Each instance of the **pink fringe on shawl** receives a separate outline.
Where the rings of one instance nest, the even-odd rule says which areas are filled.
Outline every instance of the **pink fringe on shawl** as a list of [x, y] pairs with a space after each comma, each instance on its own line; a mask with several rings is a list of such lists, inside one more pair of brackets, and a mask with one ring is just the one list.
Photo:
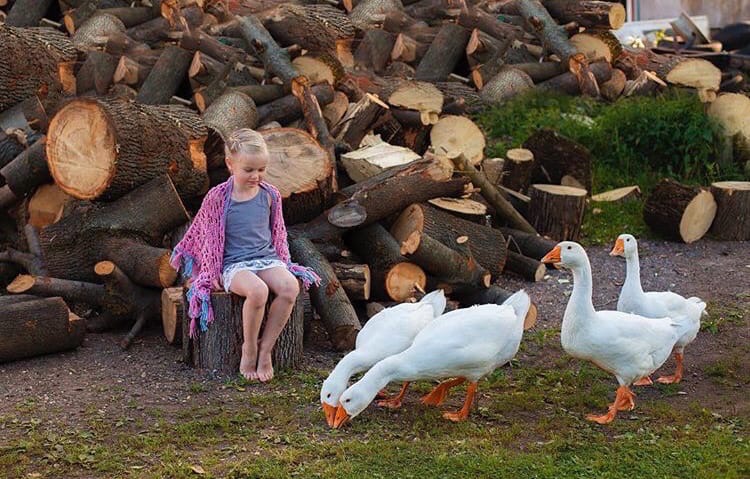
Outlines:
[[[183, 268], [183, 276], [191, 278], [191, 285], [187, 293], [189, 304], [188, 314], [191, 319], [190, 336], [196, 337], [198, 321], [202, 331], [206, 331], [214, 317], [210, 299], [212, 283], [221, 277], [225, 236], [225, 221], [234, 178], [230, 177], [227, 181], [211, 189], [205, 196], [202, 204], [191, 225], [180, 242], [174, 248], [170, 262], [175, 269]], [[320, 283], [320, 277], [311, 269], [291, 262], [287, 239], [287, 233], [283, 218], [281, 196], [277, 188], [263, 181], [260, 186], [271, 195], [271, 223], [272, 243], [280, 260], [286, 263], [289, 270], [303, 281], [305, 289]]]

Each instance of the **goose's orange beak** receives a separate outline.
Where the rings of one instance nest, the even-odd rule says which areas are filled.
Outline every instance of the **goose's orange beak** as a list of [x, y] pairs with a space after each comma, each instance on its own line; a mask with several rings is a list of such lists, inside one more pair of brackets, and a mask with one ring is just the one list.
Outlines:
[[323, 401], [322, 406], [325, 415], [327, 424], [331, 427], [333, 427], [337, 408], [328, 404]]
[[556, 265], [561, 262], [561, 251], [560, 246], [555, 246], [552, 250], [545, 255], [541, 260], [542, 263], [551, 263]]
[[345, 424], [350, 420], [350, 416], [348, 414], [342, 406], [337, 406], [336, 411], [335, 418], [332, 427], [337, 429], [341, 427]]
[[616, 241], [614, 246], [610, 253], [611, 256], [622, 256], [624, 253], [624, 242], [622, 239], [618, 238]]

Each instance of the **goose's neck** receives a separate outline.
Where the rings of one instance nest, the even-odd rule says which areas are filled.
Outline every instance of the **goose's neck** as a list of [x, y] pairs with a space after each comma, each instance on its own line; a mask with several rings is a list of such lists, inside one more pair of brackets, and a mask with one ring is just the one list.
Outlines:
[[374, 365], [362, 378], [359, 383], [365, 393], [373, 398], [376, 396], [379, 391], [389, 384], [392, 380], [396, 379], [396, 372], [398, 369], [398, 362], [393, 356], [385, 359]]
[[368, 360], [365, 353], [359, 349], [352, 351], [342, 358], [331, 373], [332, 379], [340, 380], [346, 382], [352, 375], [365, 370], [372, 364]]
[[578, 324], [582, 318], [592, 317], [595, 313], [592, 301], [592, 277], [590, 263], [586, 258], [583, 264], [572, 269], [574, 281], [572, 293], [566, 309], [564, 320], [569, 319], [571, 323]]
[[637, 252], [625, 258], [626, 259], [626, 276], [623, 288], [631, 293], [643, 294], [643, 291], [640, 279], [640, 274], [639, 257]]

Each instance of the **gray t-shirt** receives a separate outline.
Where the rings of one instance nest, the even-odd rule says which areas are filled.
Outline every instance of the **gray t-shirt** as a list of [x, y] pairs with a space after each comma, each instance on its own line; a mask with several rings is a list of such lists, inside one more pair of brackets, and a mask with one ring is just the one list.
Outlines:
[[270, 224], [270, 201], [269, 194], [262, 188], [257, 195], [250, 200], [238, 201], [230, 198], [230, 203], [226, 218], [225, 231], [225, 240], [223, 260], [223, 268], [238, 262], [262, 259], [278, 259], [272, 240]]

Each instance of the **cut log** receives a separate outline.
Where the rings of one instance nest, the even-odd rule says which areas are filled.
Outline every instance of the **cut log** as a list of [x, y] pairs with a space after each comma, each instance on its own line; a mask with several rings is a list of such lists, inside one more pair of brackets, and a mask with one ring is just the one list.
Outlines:
[[[465, 307], [481, 304], [503, 304], [513, 293], [493, 284], [490, 288], [458, 293], [456, 296], [462, 306]], [[537, 309], [536, 305], [532, 303], [524, 321], [524, 330], [528, 330], [536, 323], [537, 317]]]
[[335, 91], [332, 102], [324, 106], [322, 112], [325, 119], [330, 129], [331, 129], [341, 120], [348, 110], [349, 104], [349, 99], [342, 91]]
[[75, 349], [82, 344], [85, 334], [85, 322], [70, 311], [62, 298], [57, 297], [21, 302], [2, 307], [2, 311], [0, 323], [0, 362], [4, 362], [46, 354]]
[[290, 3], [282, 3], [270, 13], [264, 23], [269, 32], [281, 45], [288, 45], [297, 44], [306, 50], [321, 53], [335, 54], [338, 45], [355, 37], [356, 30], [350, 19], [340, 10], [330, 5], [298, 5]]
[[420, 158], [421, 157], [408, 148], [393, 146], [385, 142], [379, 141], [365, 146], [355, 151], [345, 153], [341, 155], [341, 163], [348, 175], [354, 182], [358, 182], [376, 175], [389, 168], [407, 164]]
[[489, 287], [491, 280], [491, 273], [474, 258], [469, 248], [465, 248], [455, 243], [449, 246], [432, 237], [417, 224], [412, 223], [416, 220], [414, 215], [409, 214], [407, 209], [392, 226], [391, 233], [400, 246], [401, 253], [439, 280], [455, 285], [465, 285], [477, 287]]
[[501, 184], [502, 177], [502, 173], [504, 168], [504, 158], [486, 158], [482, 161], [481, 168], [482, 172], [483, 172], [492, 185], [497, 186]]
[[538, 260], [523, 255], [508, 249], [505, 267], [505, 271], [515, 274], [528, 281], [534, 282], [538, 282], [542, 280], [546, 273], [546, 266]]
[[604, 1], [588, 0], [541, 0], [544, 6], [552, 16], [556, 18], [560, 24], [575, 22], [582, 27], [591, 28], [600, 28], [606, 30], [616, 30], [622, 27], [627, 17], [625, 8], [621, 3]]
[[[262, 105], [273, 101], [279, 99], [285, 95], [284, 89], [283, 85], [271, 84], [265, 84], [263, 85], [247, 85], [230, 87], [232, 91], [236, 91], [244, 94], [252, 98], [256, 105]], [[320, 99], [318, 103], [322, 103]]]
[[417, 80], [430, 81], [445, 81], [456, 66], [465, 53], [465, 49], [469, 39], [470, 34], [467, 30], [460, 26], [455, 24], [447, 23], [442, 27], [417, 67], [415, 77]]
[[116, 83], [122, 83], [127, 85], [140, 86], [148, 76], [154, 64], [143, 64], [126, 56], [121, 56], [115, 69], [113, 76], [113, 81]]
[[289, 128], [268, 129], [261, 132], [266, 142], [270, 156], [267, 172], [268, 181], [279, 189], [283, 200], [283, 212], [287, 226], [311, 220], [317, 216], [328, 204], [333, 191], [335, 168], [327, 153], [312, 136], [302, 130]]
[[654, 188], [644, 204], [643, 214], [646, 224], [654, 231], [668, 238], [682, 241], [686, 243], [691, 243], [703, 237], [709, 229], [714, 220], [717, 210], [717, 204], [711, 192], [705, 189], [698, 187], [683, 185], [671, 179], [663, 179]]
[[225, 141], [232, 132], [244, 128], [255, 129], [258, 125], [258, 111], [253, 99], [244, 94], [236, 91], [228, 91], [209, 105], [203, 113], [202, 118], [208, 130], [208, 138], [205, 144], [204, 150], [207, 156], [207, 168], [211, 169], [223, 166], [225, 157]]
[[[288, 124], [302, 117], [303, 111], [298, 99], [292, 95], [288, 95], [265, 104], [258, 108], [258, 124], [265, 124], [273, 121], [277, 121], [282, 124]], [[323, 84], [312, 87], [312, 92], [315, 96], [319, 105], [327, 105], [333, 101], [334, 90], [330, 84]]]
[[302, 238], [290, 239], [289, 245], [292, 258], [297, 262], [313, 269], [321, 278], [320, 286], [313, 286], [310, 290], [310, 298], [314, 308], [318, 313], [326, 329], [329, 338], [335, 350], [340, 351], [350, 350], [354, 348], [356, 337], [361, 327], [355, 311], [329, 263], [315, 248], [309, 240]]
[[438, 123], [439, 115], [443, 108], [444, 96], [438, 88], [430, 83], [414, 81], [404, 81], [399, 83], [387, 93], [383, 96], [390, 105], [419, 111], [422, 116], [422, 124], [427, 125]]
[[367, 69], [371, 68], [374, 72], [379, 73], [383, 71], [389, 62], [396, 38], [393, 34], [380, 29], [366, 30], [363, 38], [354, 54], [355, 65], [361, 68]]
[[183, 32], [179, 42], [179, 46], [184, 49], [193, 52], [201, 52], [211, 58], [223, 63], [244, 59], [248, 56], [244, 51], [226, 44], [214, 37], [200, 31]]
[[512, 40], [522, 38], [525, 34], [523, 29], [513, 25], [498, 20], [497, 16], [493, 15], [475, 7], [470, 7], [462, 10], [457, 20], [458, 24], [468, 29], [474, 29], [476, 28], [497, 39], [508, 42]]
[[439, 154], [448, 152], [459, 153], [464, 155], [472, 165], [478, 165], [484, 157], [484, 149], [486, 145], [486, 141], [484, 135], [479, 127], [467, 117], [451, 115], [446, 115], [441, 118], [432, 128], [430, 132], [430, 139], [433, 150]]
[[713, 182], [710, 189], [717, 203], [716, 215], [711, 228], [711, 234], [721, 240], [742, 241], [750, 241], [750, 182], [735, 181]]
[[580, 52], [586, 55], [589, 61], [592, 61], [604, 59], [611, 64], [619, 57], [622, 52], [622, 46], [619, 40], [609, 31], [603, 32], [579, 33], [570, 38], [570, 43]]
[[64, 93], [75, 93], [75, 79], [72, 67], [77, 58], [77, 53], [72, 43], [64, 34], [47, 28], [17, 28], [7, 25], [0, 25], [0, 42], [3, 46], [3, 61], [0, 61], [0, 85], [4, 86], [0, 91], [0, 111], [4, 111], [20, 102], [38, 94], [45, 107], [56, 104]]
[[373, 124], [377, 121], [385, 110], [385, 105], [374, 95], [368, 93], [355, 103], [350, 105], [345, 115], [333, 129], [339, 139], [348, 145], [352, 150], [356, 150], [362, 146], [362, 141], [365, 137], [372, 129]]
[[346, 235], [347, 244], [368, 263], [372, 277], [372, 291], [374, 296], [380, 299], [389, 299], [395, 301], [404, 301], [413, 296], [415, 290], [423, 289], [426, 285], [426, 276], [422, 268], [411, 262], [401, 254], [399, 244], [384, 227], [376, 223], [364, 228], [352, 231]]
[[641, 195], [641, 189], [636, 185], [632, 186], [629, 186], [603, 192], [592, 196], [591, 200], [595, 202], [604, 202], [619, 203], [628, 201], [632, 199], [639, 198]]
[[396, 11], [403, 11], [403, 5], [401, 0], [360, 0], [357, 4], [349, 13], [349, 17], [356, 28], [364, 31], [372, 28], [375, 24], [380, 22], [388, 13]]
[[695, 88], [700, 91], [705, 91], [718, 92], [721, 81], [721, 70], [706, 60], [698, 58], [692, 58], [675, 55], [665, 55], [649, 53], [647, 62], [645, 69], [656, 72], [660, 79], [671, 84], [685, 86]]
[[449, 212], [457, 217], [480, 224], [486, 224], [487, 206], [484, 204], [468, 198], [434, 198], [427, 201], [428, 203], [436, 207]]
[[586, 147], [550, 129], [540, 129], [533, 134], [524, 142], [523, 147], [531, 151], [536, 161], [537, 168], [532, 180], [541, 183], [560, 184], [565, 176], [572, 178], [578, 183], [573, 185], [584, 189], [591, 193], [592, 185], [592, 164], [591, 155]]
[[613, 68], [610, 79], [600, 85], [600, 89], [602, 97], [610, 101], [615, 101], [624, 91], [627, 81], [626, 75], [619, 69]]
[[38, 27], [40, 22], [45, 16], [54, 0], [16, 0], [11, 7], [5, 22], [6, 25], [14, 27]]
[[[400, 252], [405, 255], [412, 255], [419, 249], [424, 235], [445, 245], [462, 254], [467, 258], [472, 258], [491, 273], [492, 277], [496, 278], [501, 274], [505, 264], [506, 256], [506, 244], [501, 233], [491, 228], [464, 220], [426, 204], [413, 204], [404, 210], [392, 227], [393, 236], [399, 239]], [[466, 250], [461, 241], [465, 242], [467, 236], [470, 254], [466, 254]], [[449, 264], [443, 268], [452, 268]], [[465, 274], [467, 269], [461, 268]]]
[[12, 304], [16, 304], [28, 301], [33, 301], [38, 300], [43, 298], [38, 296], [27, 294], [20, 294], [16, 295], [0, 295], [0, 307], [6, 307]]
[[369, 266], [366, 264], [355, 264], [331, 263], [334, 272], [350, 300], [362, 300], [366, 301], [370, 299], [371, 283], [371, 275]]
[[45, 138], [42, 137], [12, 161], [0, 169], [0, 175], [4, 180], [8, 187], [16, 197], [22, 198], [32, 191], [37, 186], [51, 180], [47, 164], [45, 152]]
[[[536, 85], [536, 88], [542, 91], [551, 91], [573, 95], [581, 94], [580, 85], [577, 78], [572, 72], [567, 72], [540, 83]], [[604, 83], [610, 80], [612, 73], [612, 69], [609, 63], [600, 61], [589, 65], [589, 73], [592, 74], [598, 83]]]
[[566, 30], [555, 22], [541, 3], [537, 0], [515, 0], [514, 4], [518, 7], [518, 12], [526, 21], [532, 31], [544, 45], [559, 56], [563, 64], [565, 64], [578, 80], [581, 92], [585, 95], [596, 97], [600, 94], [597, 82], [589, 67], [588, 63], [584, 54], [577, 51], [574, 46], [570, 43]]
[[[739, 93], [727, 93], [721, 95], [708, 107], [708, 114], [722, 125], [724, 135], [732, 140], [733, 144], [741, 150], [745, 150], [750, 149], [750, 98], [743, 94]], [[742, 156], [740, 153], [735, 156]]]
[[[475, 82], [481, 83], [482, 87], [480, 93], [482, 100], [490, 104], [499, 104], [505, 101], [533, 88], [534, 84], [532, 79], [524, 72], [510, 66], [503, 66], [499, 70], [489, 81], [484, 84], [484, 78], [488, 78], [487, 71], [479, 70], [477, 75], [474, 75]], [[479, 78], [483, 79], [480, 82]]]
[[58, 221], [62, 216], [66, 206], [74, 199], [66, 194], [54, 183], [39, 186], [29, 200], [27, 208], [28, 216], [28, 223], [38, 229], [43, 228]]
[[102, 249], [104, 259], [109, 260], [117, 264], [132, 281], [140, 285], [161, 288], [170, 287], [176, 282], [178, 272], [170, 265], [171, 250], [152, 246], [135, 239], [129, 238], [110, 237], [103, 240]]
[[502, 185], [512, 190], [520, 192], [525, 192], [529, 185], [531, 177], [535, 164], [534, 159], [534, 155], [530, 150], [523, 148], [511, 149], [506, 152], [506, 158], [503, 164], [503, 169], [501, 181]]
[[[49, 276], [65, 279], [94, 281], [93, 266], [105, 257], [105, 240], [112, 238], [124, 238], [133, 237], [148, 241], [151, 246], [161, 246], [164, 234], [187, 222], [189, 218], [168, 176], [164, 175], [142, 186], [114, 202], [75, 211], [56, 223], [44, 228], [40, 233], [40, 242], [45, 264], [49, 270]], [[152, 206], [159, 205], [159, 209]]]
[[34, 131], [46, 131], [48, 124], [48, 119], [47, 114], [37, 95], [33, 95], [10, 108], [0, 113], [0, 130], [4, 131], [13, 130], [23, 130], [27, 135]]
[[[134, 40], [138, 42], [142, 42], [151, 45], [155, 45], [162, 41], [168, 40], [173, 29], [170, 25], [169, 19], [160, 16], [151, 20], [127, 29], [127, 35]], [[204, 12], [199, 6], [193, 5], [180, 10], [179, 17], [185, 21], [181, 21], [176, 26], [190, 31], [201, 25], [204, 19]]]
[[108, 299], [104, 305], [106, 312], [113, 316], [134, 320], [133, 326], [128, 334], [121, 340], [120, 344], [123, 349], [127, 349], [140, 331], [147, 321], [159, 319], [161, 307], [159, 290], [144, 288], [133, 284], [127, 276], [111, 261], [102, 261], [95, 264], [94, 270], [104, 283]]
[[587, 192], [583, 189], [557, 185], [535, 184], [530, 186], [529, 191], [530, 201], [528, 213], [530, 221], [541, 235], [547, 236], [557, 241], [578, 241], [585, 208]]
[[135, 101], [144, 104], [154, 105], [159, 104], [167, 104], [186, 77], [192, 58], [190, 52], [176, 46], [168, 46], [164, 50], [141, 87]]
[[115, 16], [104, 14], [97, 14], [83, 22], [72, 37], [73, 44], [80, 50], [85, 51], [92, 51], [96, 49], [100, 46], [101, 42], [112, 36], [121, 35], [127, 30], [121, 20]]
[[9, 293], [16, 294], [24, 294], [35, 295], [41, 297], [62, 297], [66, 302], [73, 303], [79, 302], [91, 305], [101, 305], [105, 293], [105, 289], [103, 285], [92, 283], [40, 276], [26, 275], [19, 275], [6, 288]]
[[459, 154], [449, 159], [455, 164], [457, 170], [467, 175], [471, 178], [472, 183], [480, 188], [482, 195], [495, 210], [495, 213], [498, 218], [509, 223], [514, 227], [530, 233], [536, 233], [535, 229], [489, 181], [486, 177], [467, 161], [465, 157]]
[[[61, 189], [75, 198], [112, 200], [159, 175], [169, 173], [179, 193], [185, 197], [194, 196], [205, 192], [207, 185], [206, 158], [202, 148], [206, 138], [206, 129], [197, 115], [184, 107], [169, 105], [143, 105], [117, 100], [79, 98], [70, 102], [60, 109], [50, 122], [46, 152], [51, 175]], [[80, 135], [79, 131], [91, 131], [94, 135]]]
[[196, 50], [189, 65], [187, 72], [192, 84], [208, 85], [219, 75], [225, 65], [206, 54]]
[[182, 344], [183, 337], [182, 326], [185, 309], [185, 293], [183, 287], [173, 287], [163, 289], [161, 296], [161, 316], [164, 336], [169, 344], [178, 345]]
[[[232, 376], [238, 373], [242, 354], [243, 334], [242, 313], [244, 298], [231, 293], [219, 292], [212, 292], [211, 301], [214, 314], [214, 321], [205, 332], [201, 332], [197, 337], [183, 343], [183, 349], [189, 348], [190, 365], [212, 375]], [[281, 333], [272, 351], [272, 361], [275, 371], [296, 369], [301, 365], [303, 354], [303, 306], [300, 294], [296, 301], [289, 319]], [[186, 319], [188, 315], [184, 314], [182, 330], [189, 329]], [[265, 321], [261, 327], [261, 334], [265, 325]]]
[[525, 256], [535, 259], [540, 260], [556, 245], [556, 242], [535, 234], [531, 234], [510, 228], [500, 227], [499, 229], [505, 237], [509, 250], [518, 251]]
[[122, 7], [102, 8], [100, 7], [99, 13], [111, 15], [120, 19], [127, 28], [130, 28], [146, 22], [156, 17], [152, 9], [145, 7], [131, 7], [133, 6]]
[[76, 77], [76, 92], [80, 95], [90, 91], [94, 91], [100, 95], [106, 94], [113, 81], [113, 76], [118, 64], [118, 59], [108, 53], [99, 51], [93, 51], [88, 53], [86, 60], [83, 64]]
[[344, 70], [340, 63], [332, 57], [305, 55], [295, 58], [292, 62], [292, 64], [299, 75], [307, 77], [311, 83], [315, 84], [323, 82], [327, 82], [332, 85], [336, 85], [343, 77]]

